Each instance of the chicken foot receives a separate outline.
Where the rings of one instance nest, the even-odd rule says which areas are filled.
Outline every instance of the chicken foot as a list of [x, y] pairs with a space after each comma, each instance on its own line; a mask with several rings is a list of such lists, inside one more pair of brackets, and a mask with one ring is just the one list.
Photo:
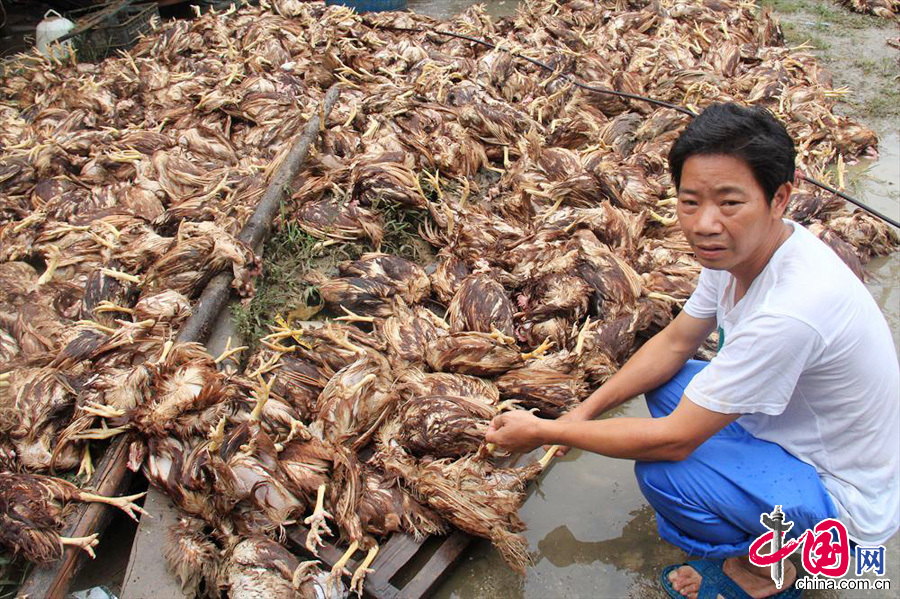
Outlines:
[[357, 322], [375, 323], [375, 317], [358, 315], [344, 306], [341, 306], [341, 309], [345, 312], [344, 316], [334, 318], [334, 320], [340, 321]]
[[302, 585], [312, 577], [311, 571], [312, 571], [321, 563], [317, 560], [309, 560], [300, 563], [293, 572], [292, 577], [292, 585], [295, 589], [299, 589]]
[[304, 523], [310, 527], [305, 546], [314, 556], [318, 556], [318, 547], [324, 545], [321, 536], [323, 530], [328, 535], [332, 534], [327, 524], [326, 518], [334, 519], [331, 514], [324, 509], [324, 497], [327, 484], [323, 483], [317, 488], [317, 496], [316, 505], [313, 514], [304, 519]]
[[226, 342], [226, 346], [222, 353], [217, 357], [215, 358], [214, 363], [218, 364], [231, 357], [247, 349], [250, 346], [240, 346], [233, 348], [231, 346], [232, 338], [229, 336]]
[[101, 268], [100, 270], [101, 274], [118, 280], [123, 282], [127, 282], [139, 285], [141, 284], [141, 279], [137, 276], [114, 269], [106, 268]]
[[48, 248], [51, 254], [50, 264], [49, 262], [46, 269], [39, 278], [37, 282], [38, 285], [43, 285], [49, 282], [52, 278], [58, 266], [58, 264], [61, 258], [61, 253], [59, 248], [55, 245], [50, 245]]
[[522, 360], [527, 360], [532, 358], [539, 357], [546, 353], [546, 351], [554, 345], [553, 341], [548, 337], [536, 348], [533, 351], [521, 354]]
[[498, 329], [492, 325], [491, 330], [490, 337], [494, 339], [500, 343], [504, 345], [511, 345], [515, 344], [515, 339], [512, 337], [506, 335]]
[[92, 415], [104, 418], [110, 418], [125, 416], [125, 410], [117, 409], [110, 406], [91, 401], [90, 401], [81, 406], [82, 411]]
[[133, 520], [137, 521], [136, 512], [147, 515], [147, 512], [141, 507], [135, 504], [134, 501], [145, 496], [147, 492], [144, 492], [132, 495], [119, 497], [110, 497], [88, 493], [81, 490], [74, 494], [74, 498], [80, 501], [89, 502], [102, 503], [116, 507], [122, 510]]
[[362, 597], [363, 591], [363, 585], [366, 575], [374, 571], [369, 567], [372, 563], [377, 555], [380, 547], [375, 543], [368, 551], [366, 556], [354, 573], [351, 580], [350, 589], [351, 591], [355, 591], [359, 597]]
[[352, 556], [357, 550], [359, 545], [359, 541], [353, 541], [350, 545], [347, 550], [334, 565], [326, 581], [326, 595], [331, 596], [336, 581], [340, 581], [342, 576], [345, 572], [345, 566]]
[[133, 315], [134, 311], [133, 309], [120, 306], [107, 300], [102, 300], [93, 310], [93, 314], [98, 314], [114, 312], [119, 312]]
[[97, 558], [93, 548], [98, 545], [98, 533], [93, 534], [85, 537], [66, 537], [60, 536], [59, 541], [63, 550], [67, 546], [77, 547], [85, 551], [92, 559]]
[[123, 426], [119, 427], [92, 429], [87, 429], [72, 436], [72, 440], [82, 440], [86, 439], [101, 440], [108, 439], [127, 432], [130, 430], [130, 426]]
[[79, 476], [83, 475], [85, 479], [90, 478], [93, 474], [94, 468], [90, 453], [89, 444], [85, 443], [83, 448], [82, 457], [77, 474]]

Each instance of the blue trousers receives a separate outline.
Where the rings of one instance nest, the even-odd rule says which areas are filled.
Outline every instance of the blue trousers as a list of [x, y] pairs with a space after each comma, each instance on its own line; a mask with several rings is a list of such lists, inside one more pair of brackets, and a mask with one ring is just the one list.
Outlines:
[[[712, 436], [683, 461], [635, 462], [635, 473], [642, 492], [656, 512], [659, 535], [692, 556], [718, 558], [748, 555], [751, 542], [768, 530], [760, 523], [760, 514], [771, 512], [776, 504], [782, 505], [786, 520], [795, 522], [785, 538], [795, 538], [824, 518], [837, 517], [836, 510], [815, 469], [792, 455], [777, 444], [756, 438], [734, 421]], [[655, 419], [670, 414], [678, 404], [688, 383], [708, 363], [692, 359], [666, 384], [646, 394], [649, 410]]]

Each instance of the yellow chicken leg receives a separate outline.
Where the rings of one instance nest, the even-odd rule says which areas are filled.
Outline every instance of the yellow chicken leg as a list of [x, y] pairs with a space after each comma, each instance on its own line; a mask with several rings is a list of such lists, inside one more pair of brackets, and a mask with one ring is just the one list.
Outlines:
[[341, 307], [345, 314], [344, 316], [337, 317], [333, 320], [341, 321], [375, 323], [375, 317], [358, 315], [344, 306]]
[[491, 329], [490, 337], [496, 340], [500, 343], [506, 345], [511, 345], [515, 344], [515, 339], [505, 334], [494, 326], [492, 326]]
[[545, 469], [555, 455], [557, 451], [561, 447], [558, 445], [554, 445], [549, 448], [545, 454], [539, 461], [542, 469]]
[[363, 591], [363, 585], [365, 578], [368, 573], [373, 572], [369, 567], [376, 557], [380, 547], [376, 544], [369, 549], [367, 554], [363, 561], [355, 571], [351, 579], [350, 590], [356, 592], [359, 597], [362, 597]]
[[292, 575], [292, 585], [295, 589], [299, 589], [303, 584], [311, 578], [313, 572], [320, 562], [317, 560], [310, 560], [302, 562], [297, 566]]
[[240, 346], [233, 348], [231, 346], [232, 338], [229, 336], [226, 342], [226, 346], [222, 353], [216, 358], [213, 363], [218, 364], [229, 358], [234, 355], [238, 354], [244, 350], [248, 349], [249, 346]]
[[136, 512], [146, 515], [147, 513], [144, 509], [134, 503], [134, 501], [145, 496], [147, 492], [144, 492], [128, 496], [116, 497], [109, 497], [80, 491], [76, 496], [77, 499], [84, 502], [91, 502], [102, 503], [116, 507], [122, 510], [133, 520], [137, 521]]
[[323, 483], [317, 488], [317, 496], [316, 505], [313, 514], [304, 519], [304, 523], [310, 527], [305, 546], [314, 556], [318, 556], [318, 547], [324, 545], [321, 537], [322, 531], [329, 535], [331, 534], [331, 530], [327, 525], [326, 518], [334, 519], [332, 515], [324, 509], [324, 496], [327, 484]]
[[526, 360], [537, 357], [542, 356], [548, 349], [552, 347], [554, 343], [548, 337], [541, 343], [542, 344], [530, 352], [524, 353], [521, 355], [523, 361]]
[[77, 547], [85, 551], [92, 559], [97, 557], [93, 548], [98, 545], [98, 533], [93, 534], [85, 537], [59, 537], [60, 543], [63, 549], [67, 546]]
[[93, 475], [94, 469], [89, 448], [89, 444], [85, 442], [77, 476], [83, 476], [85, 480], [89, 478]]
[[51, 260], [43, 274], [39, 278], [37, 282], [39, 285], [43, 285], [49, 282], [52, 278], [58, 266], [59, 261], [61, 257], [61, 253], [59, 249], [56, 245], [50, 245], [49, 250], [51, 254]]
[[359, 544], [358, 541], [353, 541], [350, 545], [347, 550], [342, 556], [334, 565], [326, 581], [326, 595], [331, 597], [335, 582], [341, 581], [341, 578], [345, 571], [345, 566], [357, 549]]

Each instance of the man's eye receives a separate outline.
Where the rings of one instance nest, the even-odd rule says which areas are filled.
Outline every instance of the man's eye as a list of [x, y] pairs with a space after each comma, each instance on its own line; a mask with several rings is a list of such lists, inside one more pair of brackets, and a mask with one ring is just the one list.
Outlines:
[[741, 202], [736, 200], [725, 200], [723, 203], [724, 206], [737, 206], [741, 204]]

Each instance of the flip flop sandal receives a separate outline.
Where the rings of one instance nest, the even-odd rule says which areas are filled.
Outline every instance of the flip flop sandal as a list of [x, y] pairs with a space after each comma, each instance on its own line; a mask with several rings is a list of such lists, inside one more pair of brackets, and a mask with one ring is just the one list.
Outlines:
[[[703, 578], [698, 592], [698, 599], [715, 599], [720, 595], [725, 599], [753, 599], [723, 572], [724, 559], [702, 559], [687, 562], [683, 564], [669, 566], [663, 570], [661, 577], [661, 584], [672, 599], [686, 599], [686, 597], [674, 589], [668, 577], [672, 572], [685, 565], [692, 567]], [[788, 588], [766, 598], [767, 599], [798, 599], [803, 593], [793, 585]]]

